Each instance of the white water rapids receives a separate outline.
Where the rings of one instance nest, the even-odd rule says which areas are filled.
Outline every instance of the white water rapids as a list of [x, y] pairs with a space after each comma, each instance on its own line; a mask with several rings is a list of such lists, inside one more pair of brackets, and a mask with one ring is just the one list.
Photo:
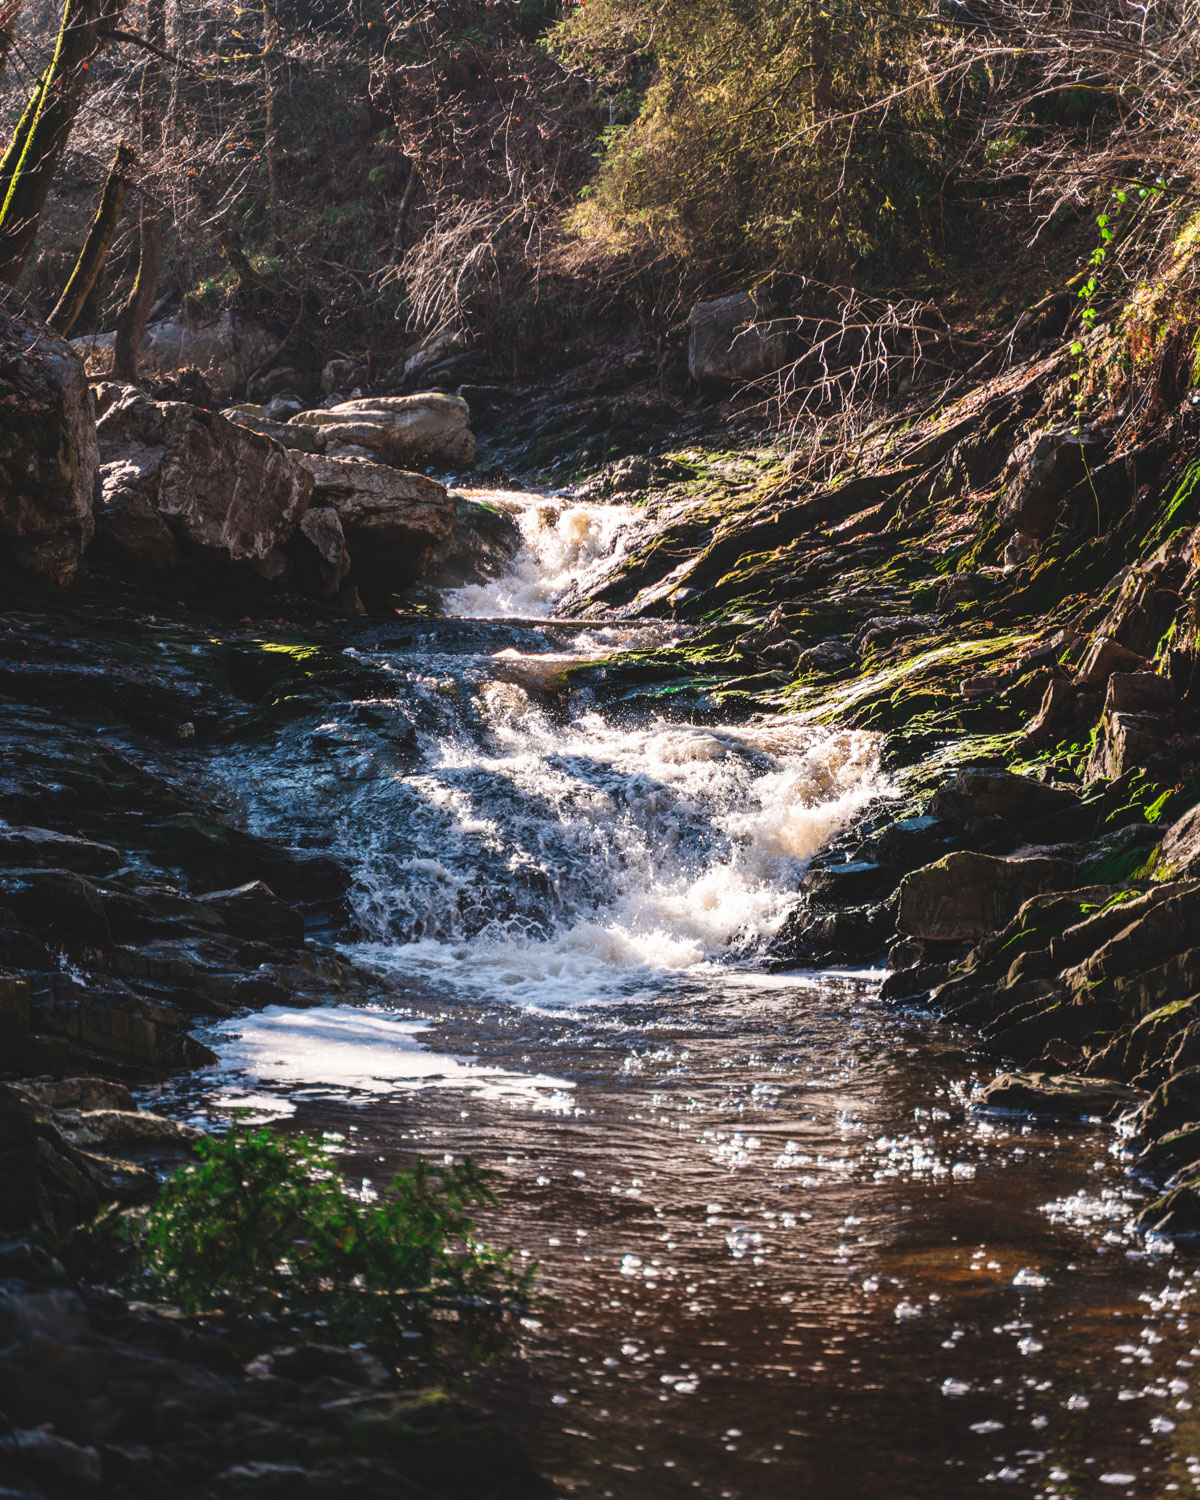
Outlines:
[[[570, 653], [502, 646], [482, 663], [470, 707], [422, 736], [422, 763], [406, 780], [405, 818], [343, 825], [342, 850], [359, 874], [358, 918], [371, 940], [362, 955], [393, 972], [451, 983], [532, 1006], [564, 1006], [626, 993], [667, 973], [750, 958], [780, 929], [808, 860], [872, 799], [887, 792], [870, 735], [815, 730], [777, 718], [764, 723], [699, 725], [601, 712], [582, 694], [547, 694], [568, 667], [662, 638], [664, 627], [598, 624], [575, 637]], [[643, 523], [636, 507], [509, 497], [519, 508], [526, 545], [502, 579], [458, 590], [445, 601], [452, 615], [489, 619], [552, 617], [562, 593], [603, 576], [635, 542]], [[461, 697], [463, 678], [429, 673], [416, 686], [425, 694]]]

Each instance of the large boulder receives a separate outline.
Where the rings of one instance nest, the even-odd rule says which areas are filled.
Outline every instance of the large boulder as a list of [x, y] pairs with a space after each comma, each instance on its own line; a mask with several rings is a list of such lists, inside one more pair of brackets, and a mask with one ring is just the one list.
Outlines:
[[511, 563], [523, 544], [524, 539], [514, 515], [505, 507], [454, 495], [456, 517], [453, 532], [430, 556], [425, 576], [428, 583], [438, 588], [455, 587], [497, 576]]
[[71, 583], [92, 533], [92, 494], [98, 458], [91, 398], [82, 361], [70, 345], [41, 323], [19, 311], [10, 297], [0, 301], [0, 553], [22, 569], [60, 588]]
[[[278, 337], [259, 325], [243, 320], [227, 310], [211, 323], [196, 327], [178, 318], [147, 326], [139, 357], [139, 373], [144, 377], [168, 378], [183, 368], [198, 368], [216, 396], [228, 399], [240, 394], [250, 376], [268, 359], [279, 343]], [[115, 333], [106, 332], [72, 340], [75, 348], [86, 362], [90, 374], [104, 374], [110, 370]]]
[[118, 562], [152, 570], [177, 568], [188, 557], [225, 565], [247, 564], [268, 578], [278, 577], [286, 567], [279, 548], [292, 536], [309, 503], [313, 479], [274, 440], [183, 402], [155, 402], [131, 387], [123, 387], [104, 412], [97, 427], [101, 457], [97, 543]]
[[299, 454], [297, 458], [313, 478], [312, 506], [331, 509], [338, 518], [354, 564], [354, 577], [367, 598], [383, 601], [422, 577], [438, 545], [446, 541], [455, 527], [456, 509], [444, 486], [427, 477], [358, 459]]
[[290, 425], [315, 429], [323, 436], [325, 452], [331, 456], [368, 456], [378, 461], [403, 467], [416, 462], [441, 463], [468, 468], [475, 460], [475, 441], [470, 426], [470, 409], [463, 399], [434, 391], [401, 396], [388, 396], [354, 399], [331, 407], [301, 412], [290, 419]]
[[1080, 804], [1080, 795], [1070, 787], [987, 767], [965, 767], [956, 771], [934, 795], [929, 806], [930, 815], [960, 829], [967, 838], [992, 838], [1025, 824], [1068, 813]]
[[689, 372], [694, 380], [731, 384], [755, 379], [779, 369], [796, 355], [793, 320], [769, 318], [759, 298], [748, 291], [694, 305], [689, 318]]
[[960, 850], [909, 874], [900, 885], [897, 927], [902, 934], [927, 940], [975, 942], [1005, 926], [1027, 900], [1054, 890], [1069, 889], [1075, 875], [1075, 864], [1070, 860], [1043, 854], [1005, 858]]

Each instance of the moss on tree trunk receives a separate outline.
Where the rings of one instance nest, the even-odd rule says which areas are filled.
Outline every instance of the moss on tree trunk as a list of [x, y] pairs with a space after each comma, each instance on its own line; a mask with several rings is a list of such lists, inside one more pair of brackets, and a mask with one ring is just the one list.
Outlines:
[[130, 186], [130, 173], [137, 156], [127, 143], [121, 141], [114, 155], [98, 209], [70, 277], [48, 320], [49, 324], [60, 334], [67, 335], [78, 317], [105, 263]]

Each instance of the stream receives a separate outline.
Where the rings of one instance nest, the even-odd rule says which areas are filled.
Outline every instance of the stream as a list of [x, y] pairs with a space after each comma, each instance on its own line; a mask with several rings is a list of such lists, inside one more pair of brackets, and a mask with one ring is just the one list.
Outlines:
[[[777, 719], [756, 724], [703, 723], [604, 702], [603, 662], [622, 652], [673, 641], [673, 624], [559, 620], [560, 600], [610, 570], [647, 525], [637, 508], [514, 494], [527, 544], [503, 578], [444, 596], [446, 618], [353, 626], [347, 649], [397, 685], [395, 694], [294, 712], [274, 739], [224, 745], [207, 769], [237, 797], [256, 832], [334, 851], [356, 875], [357, 958], [382, 976], [374, 1008], [272, 1009], [208, 1032], [221, 1064], [169, 1087], [156, 1106], [208, 1122], [237, 1106], [310, 1132], [340, 1135], [348, 1177], [372, 1192], [417, 1153], [448, 1160], [470, 1154], [502, 1173], [500, 1209], [486, 1216], [486, 1237], [538, 1262], [540, 1295], [517, 1348], [482, 1371], [470, 1392], [521, 1431], [538, 1465], [569, 1495], [657, 1500], [696, 1494], [740, 1500], [958, 1500], [968, 1494], [1156, 1497], [1200, 1492], [1200, 1420], [1193, 1404], [1200, 1347], [1196, 1273], [1186, 1260], [1135, 1242], [1125, 1226], [1147, 1195], [1122, 1167], [1113, 1133], [1093, 1125], [1047, 1127], [980, 1113], [970, 1101], [989, 1068], [963, 1033], [878, 1003], [878, 973], [774, 973], [762, 953], [793, 905], [806, 861], [871, 805], [893, 794], [871, 738]], [[583, 662], [596, 666], [577, 687], [562, 674]]]

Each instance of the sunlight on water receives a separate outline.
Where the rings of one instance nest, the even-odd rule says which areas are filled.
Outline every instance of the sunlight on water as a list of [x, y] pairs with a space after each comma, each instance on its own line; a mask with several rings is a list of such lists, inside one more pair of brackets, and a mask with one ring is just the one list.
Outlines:
[[223, 1022], [207, 1031], [206, 1040], [220, 1051], [220, 1078], [208, 1080], [210, 1106], [220, 1111], [248, 1110], [252, 1119], [276, 1118], [293, 1113], [299, 1101], [313, 1102], [325, 1097], [364, 1102], [397, 1092], [442, 1087], [464, 1089], [480, 1099], [560, 1111], [569, 1110], [572, 1084], [548, 1076], [514, 1072], [430, 1050], [414, 1039], [429, 1028], [424, 1023], [406, 1022], [382, 1009], [341, 1006], [298, 1010], [275, 1006], [244, 1018]]
[[569, 588], [582, 586], [611, 569], [634, 545], [647, 524], [644, 513], [635, 506], [576, 501], [507, 491], [463, 490], [468, 499], [512, 510], [525, 538], [525, 547], [500, 579], [466, 586], [447, 595], [444, 602], [450, 614], [478, 617], [541, 617], [552, 613], [553, 606]]
[[[889, 794], [872, 735], [817, 730], [780, 719], [755, 726], [625, 723], [592, 711], [567, 720], [540, 699], [572, 663], [613, 647], [599, 626], [576, 645], [576, 654], [501, 651], [492, 656], [493, 676], [476, 689], [472, 722], [426, 738], [422, 766], [406, 779], [410, 794], [400, 854], [395, 825], [358, 826], [345, 834], [343, 852], [359, 874], [358, 917], [375, 964], [537, 1006], [569, 1005], [627, 992], [658, 974], [752, 956], [780, 930], [809, 859], [873, 800]], [[634, 507], [527, 499], [521, 511], [528, 545], [502, 580], [449, 595], [450, 610], [474, 614], [551, 615], [564, 588], [613, 565], [641, 524]]]

